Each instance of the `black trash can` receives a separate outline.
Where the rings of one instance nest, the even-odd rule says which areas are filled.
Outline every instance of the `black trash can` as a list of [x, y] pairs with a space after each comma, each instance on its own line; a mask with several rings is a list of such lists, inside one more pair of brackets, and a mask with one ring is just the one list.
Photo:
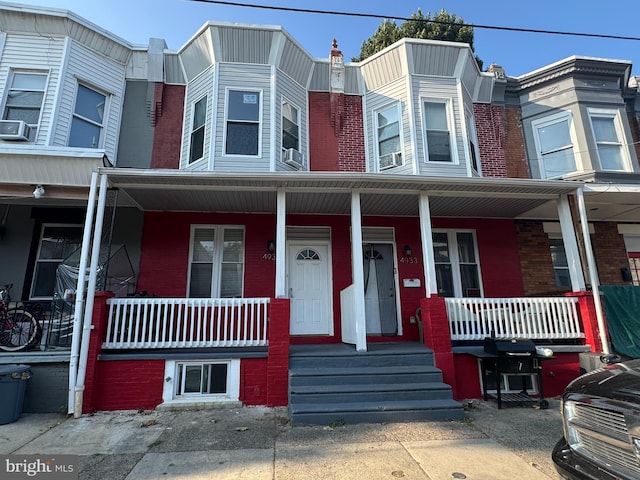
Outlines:
[[0, 365], [0, 396], [3, 400], [0, 404], [0, 425], [17, 421], [22, 412], [26, 386], [27, 382], [31, 377], [32, 373], [29, 365], [17, 364], [10, 364], [6, 365]]

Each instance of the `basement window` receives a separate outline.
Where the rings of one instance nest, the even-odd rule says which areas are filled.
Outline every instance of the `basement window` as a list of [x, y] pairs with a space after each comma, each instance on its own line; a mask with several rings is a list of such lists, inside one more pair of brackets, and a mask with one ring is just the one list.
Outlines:
[[186, 403], [195, 401], [200, 402], [237, 401], [239, 397], [240, 359], [216, 360], [167, 361], [165, 367], [165, 384], [163, 394], [164, 403]]

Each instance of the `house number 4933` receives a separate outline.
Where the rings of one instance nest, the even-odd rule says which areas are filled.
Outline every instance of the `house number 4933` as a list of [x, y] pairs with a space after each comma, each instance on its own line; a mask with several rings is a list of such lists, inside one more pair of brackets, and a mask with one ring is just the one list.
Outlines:
[[276, 257], [277, 256], [273, 253], [266, 253], [262, 256], [263, 260], [271, 261], [275, 261]]
[[418, 262], [418, 258], [416, 257], [405, 256], [400, 258], [400, 263], [415, 264], [419, 263]]

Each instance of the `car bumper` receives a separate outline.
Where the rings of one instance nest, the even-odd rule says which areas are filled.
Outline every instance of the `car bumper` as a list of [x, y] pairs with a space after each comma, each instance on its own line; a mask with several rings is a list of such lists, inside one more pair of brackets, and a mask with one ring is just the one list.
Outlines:
[[559, 474], [563, 479], [572, 480], [625, 480], [625, 478], [611, 473], [603, 469], [594, 463], [575, 453], [570, 449], [565, 439], [561, 438], [554, 447], [552, 454], [552, 459]]

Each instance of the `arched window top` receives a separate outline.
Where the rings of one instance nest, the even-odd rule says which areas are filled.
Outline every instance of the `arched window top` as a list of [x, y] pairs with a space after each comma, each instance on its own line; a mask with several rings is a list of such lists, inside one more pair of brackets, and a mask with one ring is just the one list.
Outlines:
[[367, 260], [373, 259], [376, 260], [381, 260], [383, 259], [383, 255], [379, 252], [376, 250], [369, 249], [371, 250], [366, 250], [364, 253], [364, 259]]
[[316, 260], [314, 261], [320, 260], [320, 256], [319, 256], [318, 252], [313, 249], [306, 248], [298, 252], [296, 259], [296, 260], [300, 261], [309, 260]]

